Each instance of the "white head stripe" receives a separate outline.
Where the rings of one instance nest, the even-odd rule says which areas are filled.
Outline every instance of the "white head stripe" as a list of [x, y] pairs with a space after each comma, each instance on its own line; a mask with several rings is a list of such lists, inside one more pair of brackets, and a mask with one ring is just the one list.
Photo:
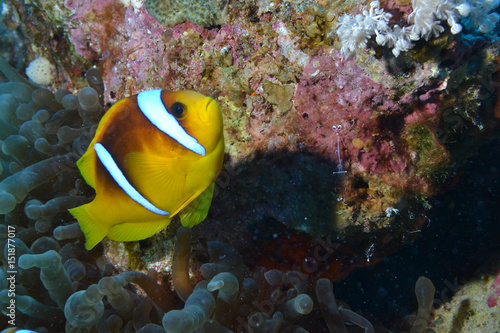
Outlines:
[[125, 177], [122, 171], [121, 171], [111, 155], [101, 143], [96, 143], [94, 146], [94, 150], [95, 150], [99, 159], [111, 175], [116, 182], [126, 193], [129, 197], [147, 209], [154, 213], [161, 215], [167, 215], [170, 213], [160, 209], [155, 206], [139, 193], [128, 181]]
[[139, 108], [152, 124], [156, 126], [159, 130], [171, 137], [186, 148], [200, 155], [205, 156], [205, 148], [199, 144], [197, 140], [188, 134], [180, 125], [173, 115], [170, 114], [165, 107], [161, 99], [161, 90], [157, 89], [158, 90], [152, 90], [144, 91], [138, 94], [137, 99]]

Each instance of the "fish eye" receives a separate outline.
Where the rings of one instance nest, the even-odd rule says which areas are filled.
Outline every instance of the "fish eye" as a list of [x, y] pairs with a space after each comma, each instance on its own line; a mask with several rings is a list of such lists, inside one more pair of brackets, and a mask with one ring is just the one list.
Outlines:
[[171, 108], [171, 113], [174, 117], [178, 118], [182, 118], [185, 116], [186, 112], [186, 107], [184, 104], [177, 102], [173, 104]]

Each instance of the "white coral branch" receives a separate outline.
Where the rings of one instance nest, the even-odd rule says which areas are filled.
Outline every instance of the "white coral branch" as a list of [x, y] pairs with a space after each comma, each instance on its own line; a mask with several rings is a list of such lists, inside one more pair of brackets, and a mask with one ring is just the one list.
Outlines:
[[396, 57], [402, 52], [406, 52], [415, 45], [411, 42], [423, 38], [427, 41], [433, 37], [437, 37], [446, 30], [440, 23], [445, 20], [450, 27], [453, 34], [457, 34], [462, 31], [462, 26], [459, 22], [462, 17], [468, 17], [469, 21], [483, 33], [493, 30], [500, 17], [497, 13], [489, 13], [500, 5], [500, 0], [412, 0], [413, 11], [408, 18], [410, 25], [402, 28], [397, 25], [390, 27], [389, 22], [392, 15], [380, 8], [380, 1], [371, 1], [369, 10], [363, 10], [362, 14], [358, 14], [354, 18], [347, 14], [339, 18], [337, 33], [342, 44], [341, 51], [342, 56], [346, 58], [354, 56], [357, 51], [365, 48], [370, 38], [374, 36], [377, 44], [394, 48], [392, 52]]

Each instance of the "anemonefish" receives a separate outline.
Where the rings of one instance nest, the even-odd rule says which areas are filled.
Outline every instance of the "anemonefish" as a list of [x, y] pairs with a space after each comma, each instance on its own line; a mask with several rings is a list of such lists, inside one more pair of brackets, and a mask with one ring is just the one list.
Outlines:
[[221, 171], [224, 153], [224, 142], [221, 110], [216, 100], [193, 91], [170, 92], [159, 90], [149, 90], [124, 99], [112, 106], [102, 118], [86, 153], [76, 163], [85, 181], [96, 190], [96, 195], [91, 203], [68, 210], [79, 222], [86, 239], [85, 248], [90, 250], [107, 235], [110, 239], [120, 241], [135, 241], [150, 237], [167, 226], [175, 215], [179, 215], [182, 225], [192, 227], [205, 219], [212, 200], [215, 179]]

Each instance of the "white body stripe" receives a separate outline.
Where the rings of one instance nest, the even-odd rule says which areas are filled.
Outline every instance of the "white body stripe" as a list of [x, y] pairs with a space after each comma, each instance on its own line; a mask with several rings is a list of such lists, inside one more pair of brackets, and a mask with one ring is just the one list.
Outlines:
[[191, 136], [186, 132], [175, 118], [175, 117], [168, 112], [161, 99], [161, 90], [157, 89], [158, 90], [152, 90], [144, 91], [138, 94], [137, 99], [139, 108], [152, 124], [153, 124], [161, 131], [171, 137], [186, 148], [200, 155], [205, 156], [205, 148], [199, 144], [197, 140]]
[[141, 205], [145, 208], [154, 213], [161, 215], [167, 215], [170, 213], [160, 209], [155, 206], [140, 194], [128, 181], [116, 163], [111, 155], [101, 143], [96, 143], [94, 146], [94, 150], [95, 150], [99, 159], [100, 160], [116, 182], [126, 193], [129, 197]]

